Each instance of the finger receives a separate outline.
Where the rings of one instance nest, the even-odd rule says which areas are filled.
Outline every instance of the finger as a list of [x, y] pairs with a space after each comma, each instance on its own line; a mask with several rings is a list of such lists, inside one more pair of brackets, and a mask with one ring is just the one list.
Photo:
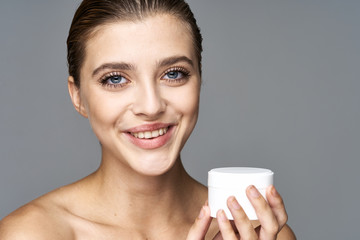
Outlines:
[[203, 206], [199, 214], [191, 228], [186, 239], [189, 240], [197, 240], [204, 239], [207, 232], [211, 223], [210, 210], [208, 206]]
[[255, 187], [251, 185], [247, 189], [246, 194], [254, 208], [261, 225], [261, 231], [260, 233], [264, 239], [272, 239], [278, 233], [279, 229], [279, 224], [271, 208], [268, 203], [260, 193]]
[[279, 224], [280, 229], [285, 225], [288, 219], [288, 215], [287, 215], [283, 200], [279, 193], [277, 192], [276, 188], [272, 185], [270, 185], [267, 189], [266, 194], [268, 202], [271, 208], [273, 213], [275, 216]]
[[234, 219], [234, 222], [241, 238], [242, 239], [257, 239], [257, 235], [250, 220], [249, 219], [243, 209], [238, 202], [234, 196], [230, 196], [227, 201], [227, 205]]
[[214, 237], [212, 240], [223, 240], [223, 238], [221, 234], [221, 232], [218, 232]]
[[223, 210], [219, 210], [217, 213], [217, 219], [220, 231], [223, 239], [226, 240], [236, 240], [237, 238], [235, 234], [235, 232], [230, 222], [226, 216], [225, 212]]

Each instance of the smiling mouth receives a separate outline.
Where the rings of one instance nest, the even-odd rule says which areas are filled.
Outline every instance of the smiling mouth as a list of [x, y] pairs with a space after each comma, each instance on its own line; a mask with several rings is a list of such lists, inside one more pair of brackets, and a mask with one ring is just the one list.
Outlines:
[[141, 139], [150, 139], [158, 137], [164, 135], [168, 131], [169, 127], [166, 127], [151, 131], [137, 132], [130, 132], [130, 134], [136, 138]]

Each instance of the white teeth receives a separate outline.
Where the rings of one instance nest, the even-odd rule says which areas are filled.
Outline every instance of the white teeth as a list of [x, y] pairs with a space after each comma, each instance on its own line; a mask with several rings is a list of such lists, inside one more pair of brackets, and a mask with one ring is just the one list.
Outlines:
[[131, 133], [134, 137], [141, 139], [145, 139], [156, 138], [156, 137], [164, 135], [167, 132], [168, 128], [168, 127], [164, 128], [163, 128], [156, 130], [150, 132], [150, 131], [143, 132]]
[[154, 130], [156, 131], [152, 131], [152, 133], [151, 133], [153, 138], [156, 137], [158, 137], [160, 135], [160, 131]]
[[152, 133], [150, 132], [145, 132], [144, 135], [146, 139], [148, 139], [152, 137]]

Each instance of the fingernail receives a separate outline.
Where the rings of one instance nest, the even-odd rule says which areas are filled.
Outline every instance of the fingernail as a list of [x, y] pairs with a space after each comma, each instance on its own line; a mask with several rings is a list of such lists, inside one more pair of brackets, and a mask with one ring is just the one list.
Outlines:
[[227, 218], [224, 211], [223, 210], [219, 210], [218, 212], [218, 216], [219, 218], [222, 222], [226, 222], [227, 220]]
[[252, 185], [249, 187], [249, 189], [251, 197], [255, 198], [259, 198], [260, 196], [260, 194], [258, 190]]
[[205, 215], [205, 211], [204, 207], [202, 207], [198, 217], [198, 219], [202, 219]]
[[231, 196], [233, 197], [230, 197], [230, 203], [233, 209], [238, 210], [241, 208], [241, 207], [235, 197]]

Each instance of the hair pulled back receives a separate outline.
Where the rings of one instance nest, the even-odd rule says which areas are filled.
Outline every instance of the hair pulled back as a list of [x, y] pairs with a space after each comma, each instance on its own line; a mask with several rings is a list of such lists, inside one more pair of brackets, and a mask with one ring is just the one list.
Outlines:
[[85, 57], [86, 49], [86, 42], [97, 27], [106, 24], [118, 21], [139, 21], [156, 14], [169, 14], [174, 16], [183, 21], [190, 31], [192, 35], [193, 43], [199, 66], [199, 70], [201, 71], [202, 35], [193, 14], [188, 4], [183, 0], [83, 0], [75, 13], [69, 32], [67, 40], [67, 56], [69, 75], [73, 77], [76, 86], [80, 88], [80, 71]]

